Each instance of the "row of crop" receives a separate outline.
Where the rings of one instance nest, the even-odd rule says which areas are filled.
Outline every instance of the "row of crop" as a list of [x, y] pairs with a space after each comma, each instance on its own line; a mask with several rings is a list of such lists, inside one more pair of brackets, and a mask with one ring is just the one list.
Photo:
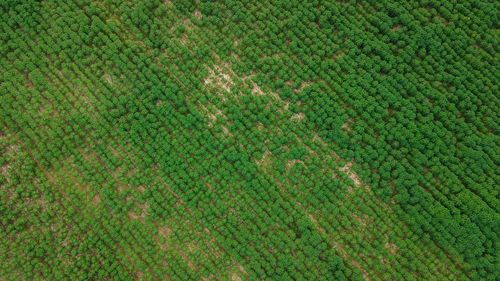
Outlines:
[[490, 198], [491, 198], [491, 197], [490, 196]]

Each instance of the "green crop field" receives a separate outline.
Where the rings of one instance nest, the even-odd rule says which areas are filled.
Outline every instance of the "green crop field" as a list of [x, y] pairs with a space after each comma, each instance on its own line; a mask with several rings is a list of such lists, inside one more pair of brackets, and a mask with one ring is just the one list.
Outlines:
[[0, 281], [15, 280], [233, 280], [500, 280], [500, 1], [491, 0], [366, 0], [327, 1], [267, 0], [0, 0]]

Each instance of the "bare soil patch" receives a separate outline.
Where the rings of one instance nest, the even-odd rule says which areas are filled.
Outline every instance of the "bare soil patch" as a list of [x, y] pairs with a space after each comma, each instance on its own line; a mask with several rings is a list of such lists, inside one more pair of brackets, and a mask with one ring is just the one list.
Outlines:
[[403, 27], [401, 24], [397, 24], [392, 27], [392, 31], [396, 31]]
[[351, 118], [349, 118], [347, 122], [344, 123], [341, 127], [342, 130], [347, 131], [347, 132], [352, 131], [352, 125], [354, 124], [354, 120]]
[[[361, 178], [359, 176], [352, 168], [352, 167], [354, 164], [355, 163], [351, 161], [347, 163], [346, 164], [344, 167], [339, 168], [339, 170], [345, 173], [353, 180], [354, 184], [358, 187], [360, 187], [362, 184]], [[367, 190], [369, 190], [371, 189], [367, 186], [366, 185]]]
[[114, 84], [110, 75], [106, 73], [106, 74], [103, 75], [106, 80], [106, 81], [112, 85]]
[[293, 120], [296, 119], [300, 121], [302, 121], [304, 119], [305, 115], [305, 114], [301, 112], [302, 113], [299, 113], [293, 114], [291, 118], [289, 119]]

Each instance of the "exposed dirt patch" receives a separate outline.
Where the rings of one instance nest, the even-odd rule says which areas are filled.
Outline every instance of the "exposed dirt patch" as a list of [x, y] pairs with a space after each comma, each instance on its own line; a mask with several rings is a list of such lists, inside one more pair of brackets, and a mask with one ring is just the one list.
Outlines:
[[225, 90], [226, 92], [231, 93], [231, 91], [230, 87], [236, 86], [232, 78], [231, 77], [230, 72], [232, 72], [228, 66], [224, 66], [222, 67], [218, 65], [213, 65], [213, 67], [212, 68], [208, 67], [207, 68], [209, 72], [209, 76], [204, 80], [204, 84], [207, 85], [217, 88], [221, 88]]
[[354, 189], [349, 185], [347, 186], [348, 192], [349, 193], [353, 193], [354, 191]]
[[396, 31], [403, 27], [401, 24], [397, 24], [392, 27], [392, 31]]
[[[278, 93], [272, 91], [264, 92], [261, 87], [254, 82], [250, 80], [252, 82], [250, 83], [252, 88], [251, 93], [255, 95], [269, 95], [273, 97], [274, 97], [275, 100], [280, 102], [280, 104], [283, 104], [283, 108], [286, 110], [290, 109], [289, 108], [289, 102], [282, 100]], [[281, 108], [280, 110], [279, 108], [279, 112], [282, 112]]]
[[289, 119], [293, 120], [296, 119], [300, 121], [302, 121], [305, 116], [305, 114], [301, 112], [302, 113], [293, 114], [291, 118]]
[[188, 266], [190, 269], [198, 272], [198, 270], [195, 266], [183, 251], [176, 246], [174, 247], [176, 247], [178, 252], [179, 252], [183, 259], [183, 260], [187, 262]]
[[233, 260], [233, 265], [229, 267], [227, 267], [227, 269], [231, 276], [231, 280], [236, 281], [240, 281], [242, 280], [238, 272], [234, 272], [238, 270], [239, 270], [241, 274], [246, 276], [248, 279], [248, 275], [247, 273], [241, 264], [238, 263]]
[[137, 171], [137, 168], [133, 168], [133, 169], [128, 170], [126, 174], [127, 178], [128, 177], [135, 175], [136, 175]]
[[140, 208], [141, 212], [139, 215], [132, 209], [128, 211], [127, 215], [130, 219], [134, 219], [138, 220], [142, 223], [144, 224], [144, 218], [147, 214], [147, 209], [150, 207], [148, 206], [150, 205], [146, 204], [141, 205], [137, 203], [135, 204]]
[[40, 106], [38, 110], [37, 111], [38, 114], [43, 115], [45, 113], [46, 109], [44, 106]]
[[313, 139], [311, 140], [315, 141], [316, 140], [320, 142], [322, 146], [323, 145], [325, 147], [326, 147], [329, 145], [323, 141], [321, 137], [319, 137], [317, 133], [315, 133]]
[[349, 118], [347, 122], [344, 123], [341, 127], [342, 130], [347, 131], [347, 132], [352, 131], [352, 125], [354, 124], [354, 120], [351, 118]]
[[103, 75], [106, 80], [106, 81], [112, 85], [114, 84], [110, 75], [106, 73], [106, 74]]
[[90, 200], [91, 204], [92, 204], [96, 207], [100, 206], [99, 205], [102, 201], [102, 199], [100, 195], [96, 195]]
[[384, 244], [384, 246], [392, 255], [396, 254], [397, 250], [398, 252], [398, 248], [395, 244], [388, 242]]
[[158, 234], [157, 239], [160, 235], [161, 236], [164, 238], [165, 238], [165, 243], [162, 244], [158, 243], [162, 249], [167, 249], [168, 247], [168, 242], [170, 234], [173, 231], [172, 228], [165, 226], [161, 226], [159, 227], [158, 228]]
[[193, 14], [196, 19], [200, 20], [201, 18], [201, 12], [197, 9], [196, 8]]
[[286, 165], [286, 168], [289, 169], [294, 165], [298, 163], [304, 164], [305, 163], [301, 160], [294, 159], [290, 160], [289, 160]]
[[[354, 164], [355, 163], [351, 161], [347, 163], [346, 164], [344, 167], [340, 167], [339, 170], [347, 174], [353, 181], [356, 186], [359, 187], [362, 185], [362, 182], [359, 176], [352, 168], [352, 167]], [[368, 191], [369, 190], [370, 192], [370, 189], [367, 185], [366, 187]]]
[[2, 175], [7, 181], [7, 182], [12, 183], [12, 181], [9, 177], [9, 174], [12, 169], [12, 164], [13, 162], [19, 154], [19, 149], [18, 145], [14, 144], [10, 145], [5, 148], [5, 153], [9, 156], [10, 160], [9, 162], [4, 165], [0, 167], [0, 172]]
[[231, 273], [231, 277], [233, 281], [241, 281], [241, 277], [239, 277], [236, 273], [232, 272]]
[[217, 117], [221, 117], [227, 120], [227, 116], [218, 108], [213, 104], [209, 102], [205, 103], [207, 104], [203, 104], [200, 102], [198, 102], [199, 105], [202, 110], [206, 116], [210, 119], [209, 126], [213, 127], [211, 126], [215, 125], [212, 123], [214, 122], [219, 118]]
[[366, 221], [362, 218], [357, 215], [353, 213], [352, 215], [354, 219], [360, 223], [363, 228], [366, 228]]
[[6, 152], [11, 158], [15, 158], [16, 155], [19, 154], [18, 147], [17, 145], [11, 145], [7, 147]]
[[261, 160], [255, 159], [256, 164], [262, 168], [266, 171], [272, 166], [272, 162], [271, 159], [272, 153], [268, 150], [266, 150], [263, 154]]
[[[343, 50], [339, 50], [337, 53], [333, 54], [332, 58], [335, 59], [337, 59], [342, 56], [346, 54], [345, 53]], [[344, 37], [344, 40], [347, 40], [347, 37]]]
[[221, 125], [223, 132], [223, 133], [232, 137], [234, 137], [233, 135], [226, 126], [222, 125]]
[[1, 167], [0, 168], [0, 172], [5, 179], [6, 179], [8, 183], [12, 183], [12, 181], [9, 177], [8, 174], [9, 176], [9, 170], [11, 170], [11, 164], [7, 164]]
[[251, 82], [253, 87], [251, 91], [252, 94], [257, 95], [266, 95], [266, 94], [261, 88], [261, 87], [256, 84], [253, 81]]
[[309, 86], [313, 83], [309, 82], [302, 82], [302, 83], [296, 91], [301, 92], [299, 91], [303, 91], [305, 87]]

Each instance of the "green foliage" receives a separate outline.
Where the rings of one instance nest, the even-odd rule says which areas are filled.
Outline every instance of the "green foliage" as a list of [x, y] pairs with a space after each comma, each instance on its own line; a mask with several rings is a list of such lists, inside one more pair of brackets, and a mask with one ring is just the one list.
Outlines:
[[498, 3], [491, 1], [410, 1], [406, 2], [380, 1], [173, 1], [9, 0], [0, 2], [0, 226], [0, 276], [6, 280], [199, 280], [203, 279], [282, 280], [499, 280], [497, 258], [500, 227], [498, 196], [499, 137], [498, 106]]

